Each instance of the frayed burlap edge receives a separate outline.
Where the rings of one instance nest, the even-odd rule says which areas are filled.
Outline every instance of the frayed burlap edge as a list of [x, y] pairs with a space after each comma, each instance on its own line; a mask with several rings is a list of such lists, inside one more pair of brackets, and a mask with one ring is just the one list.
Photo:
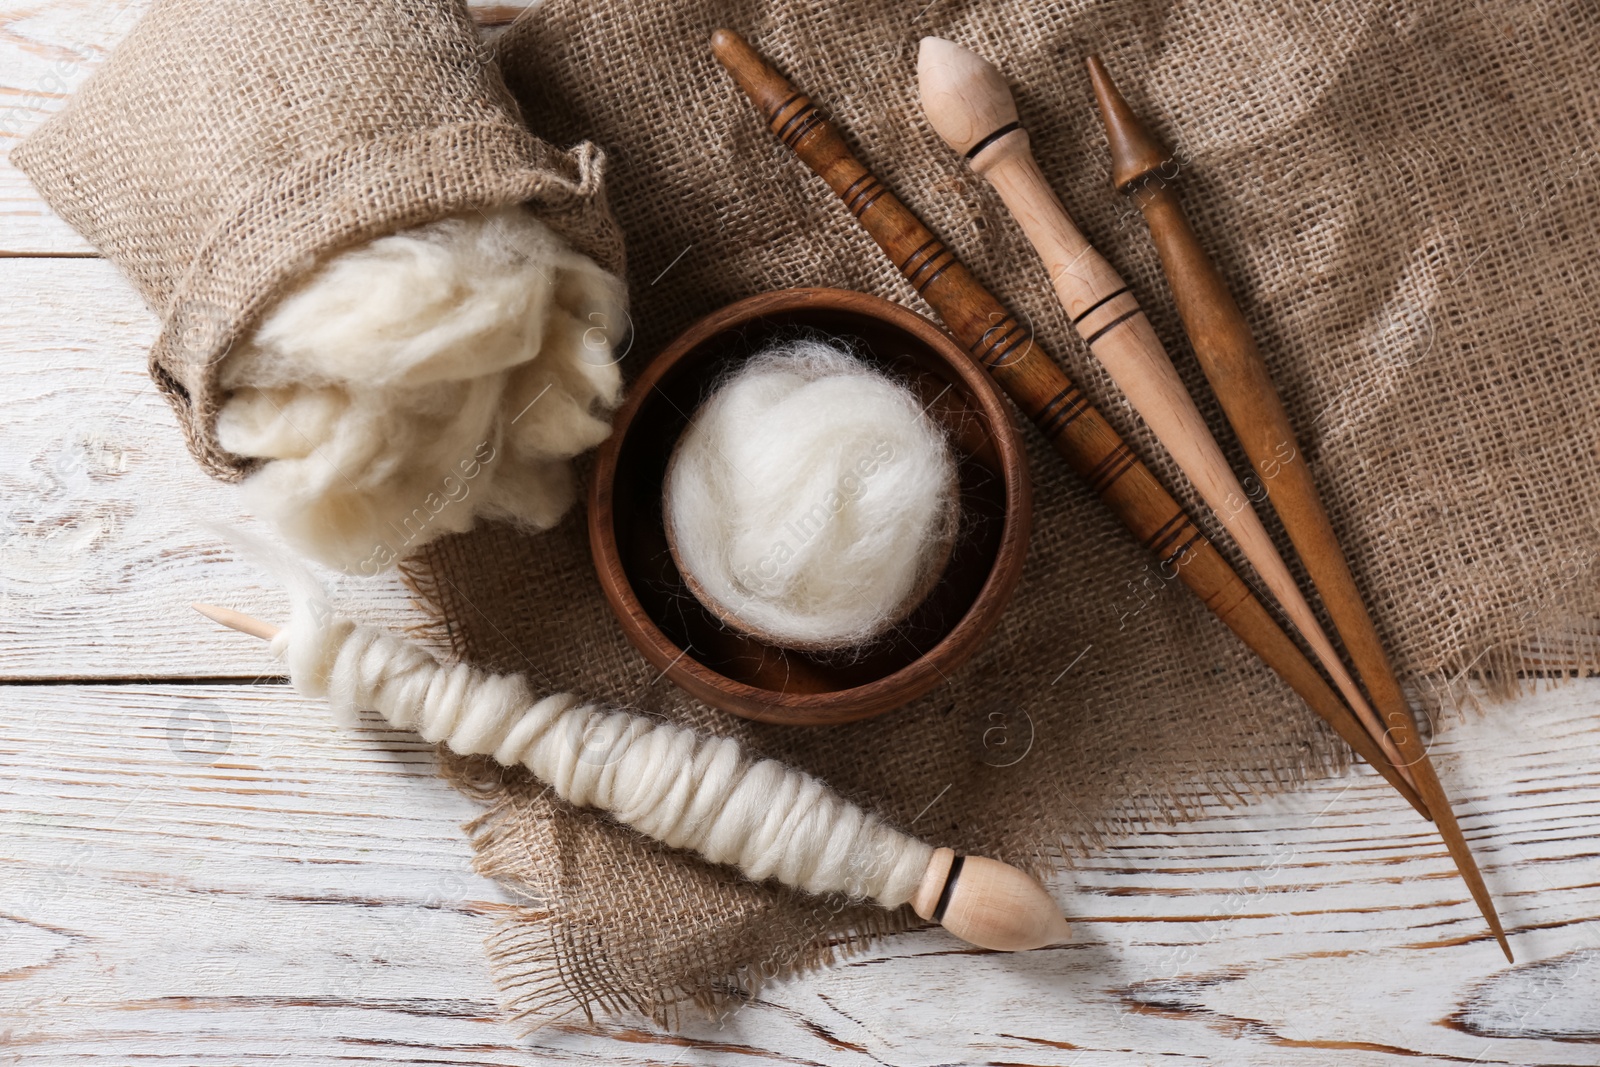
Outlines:
[[[598, 1015], [639, 1016], [664, 1027], [679, 1028], [688, 1012], [713, 1021], [737, 1010], [771, 983], [785, 981], [873, 950], [888, 936], [928, 927], [908, 909], [876, 911], [845, 927], [822, 929], [800, 954], [786, 961], [703, 982], [663, 980], [643, 989], [612, 974], [604, 949], [586, 947], [583, 923], [568, 914], [557, 875], [530, 862], [530, 820], [537, 818], [522, 799], [530, 786], [513, 787], [516, 773], [441, 750], [439, 772], [451, 785], [485, 806], [485, 811], [462, 826], [474, 850], [473, 870], [494, 880], [518, 901], [499, 914], [483, 943], [507, 1018], [527, 1033], [578, 1017], [592, 1027]], [[1563, 586], [1549, 589], [1539, 609], [1521, 616], [1527, 625], [1511, 626], [1448, 670], [1411, 679], [1408, 688], [1427, 735], [1448, 718], [1484, 711], [1489, 705], [1600, 672], [1600, 639], [1575, 633], [1571, 620], [1600, 616], [1600, 595], [1583, 589], [1576, 573]], [[1007, 858], [1040, 879], [1074, 866], [1074, 856], [1103, 846], [1111, 837], [1169, 826], [1203, 816], [1208, 801], [1232, 806], [1293, 789], [1317, 777], [1348, 773], [1353, 760], [1342, 746], [1332, 743], [1306, 748], [1300, 761], [1199, 777], [1189, 782], [1148, 783], [1131, 791], [1126, 806], [1101, 822], [1039, 843], [1032, 854]], [[446, 649], [458, 660], [469, 655], [461, 631], [450, 623], [449, 609], [456, 599], [420, 554], [398, 566], [420, 612], [407, 634]], [[1530, 668], [1528, 648], [1541, 642], [1555, 644], [1545, 655], [1578, 657]]]
[[[541, 817], [531, 810], [526, 791], [494, 785], [505, 778], [467, 761], [452, 758], [441, 762], [441, 774], [457, 788], [488, 803], [484, 813], [464, 825], [474, 850], [473, 869], [503, 886], [520, 901], [497, 918], [484, 946], [509, 1019], [529, 1033], [579, 1015], [591, 1026], [598, 1015], [637, 1015], [664, 1027], [677, 1028], [688, 1009], [710, 1020], [729, 1015], [758, 995], [765, 986], [860, 954], [890, 935], [928, 925], [908, 909], [851, 909], [853, 920], [839, 928], [830, 923], [796, 956], [724, 975], [699, 975], [698, 981], [662, 982], [644, 990], [613, 973], [609, 954], [600, 946], [605, 930], [570, 911], [557, 885], [541, 876], [549, 873], [530, 863], [529, 834]], [[841, 900], [829, 914], [838, 914], [851, 904]], [[775, 894], [794, 892], [774, 885]]]

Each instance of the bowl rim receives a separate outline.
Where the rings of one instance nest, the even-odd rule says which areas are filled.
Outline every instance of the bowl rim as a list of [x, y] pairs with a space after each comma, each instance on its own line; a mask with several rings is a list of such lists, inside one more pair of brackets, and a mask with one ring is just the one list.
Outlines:
[[[966, 661], [994, 628], [1021, 577], [1031, 530], [1031, 490], [1025, 450], [1010, 406], [986, 371], [941, 327], [909, 307], [863, 292], [836, 288], [804, 287], [769, 291], [738, 300], [696, 320], [663, 348], [630, 384], [625, 401], [614, 416], [611, 435], [600, 445], [589, 482], [587, 521], [591, 555], [605, 598], [631, 643], [675, 685], [712, 706], [758, 721], [798, 725], [819, 725], [852, 722], [888, 712], [936, 688], [956, 666]], [[615, 532], [613, 498], [619, 456], [635, 419], [656, 386], [683, 361], [713, 337], [761, 319], [799, 310], [830, 310], [868, 315], [910, 334], [940, 356], [960, 378], [986, 419], [999, 456], [1006, 500], [1000, 543], [988, 575], [968, 610], [930, 649], [911, 663], [862, 685], [820, 693], [786, 693], [745, 684], [702, 664], [664, 634], [644, 608], [627, 579]]]

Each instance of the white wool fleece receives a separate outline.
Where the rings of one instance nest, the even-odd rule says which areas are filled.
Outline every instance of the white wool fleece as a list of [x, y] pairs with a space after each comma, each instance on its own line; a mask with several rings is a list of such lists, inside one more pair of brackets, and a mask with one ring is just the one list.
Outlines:
[[218, 418], [218, 441], [230, 452], [267, 461], [243, 483], [248, 506], [272, 521], [298, 552], [351, 573], [375, 574], [442, 534], [468, 530], [481, 515], [543, 530], [556, 522], [576, 497], [570, 458], [604, 441], [622, 386], [614, 349], [627, 325], [622, 282], [573, 249], [530, 212], [517, 206], [453, 217], [373, 240], [325, 260], [270, 310], [247, 343], [226, 356], [220, 383], [230, 394]]
[[696, 593], [721, 618], [789, 648], [836, 649], [866, 644], [913, 610], [943, 562], [956, 528], [957, 465], [943, 431], [908, 387], [831, 341], [801, 339], [773, 345], [751, 357], [696, 411], [669, 464], [664, 507], [673, 552]]

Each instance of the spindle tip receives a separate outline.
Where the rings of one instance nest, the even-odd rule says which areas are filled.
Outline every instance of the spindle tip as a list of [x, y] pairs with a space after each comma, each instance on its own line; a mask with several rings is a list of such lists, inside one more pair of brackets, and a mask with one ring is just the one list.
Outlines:
[[224, 626], [264, 640], [270, 640], [278, 634], [279, 628], [271, 624], [232, 609], [197, 602], [190, 604], [192, 608], [207, 618]]
[[1169, 163], [1173, 156], [1145, 127], [1119, 92], [1097, 55], [1090, 55], [1086, 62], [1101, 117], [1107, 133], [1109, 149], [1113, 167], [1113, 185], [1120, 191]]
[[740, 35], [726, 28], [718, 28], [711, 34], [710, 43], [713, 52], [719, 56], [730, 54], [742, 48], [748, 48], [747, 44]]
[[966, 156], [977, 168], [979, 157], [1008, 135], [1019, 129], [1017, 108], [1006, 81], [997, 69], [982, 57], [950, 41], [932, 36], [921, 39], [918, 62], [918, 83], [922, 106], [931, 126], [952, 148]]
[[1029, 950], [1067, 941], [1071, 930], [1055, 902], [1038, 881], [1017, 868], [995, 860], [974, 856], [960, 857], [948, 848], [936, 849], [911, 905], [919, 916], [939, 923], [955, 936], [979, 947], [1003, 951]]
[[784, 78], [739, 34], [726, 28], [719, 28], [712, 33], [708, 44], [713, 55], [756, 106], [759, 112], [771, 123], [780, 111], [796, 102], [795, 88]]

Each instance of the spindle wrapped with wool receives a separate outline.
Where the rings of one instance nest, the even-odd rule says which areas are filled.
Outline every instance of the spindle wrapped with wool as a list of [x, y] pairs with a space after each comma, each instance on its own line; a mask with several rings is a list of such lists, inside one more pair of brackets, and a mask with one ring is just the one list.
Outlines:
[[621, 386], [612, 346], [626, 320], [621, 281], [573, 250], [531, 212], [516, 206], [452, 217], [382, 237], [331, 256], [276, 303], [243, 346], [227, 355], [219, 377], [228, 394], [217, 423], [218, 440], [231, 453], [265, 461], [244, 483], [247, 500], [307, 556], [351, 572], [373, 574], [441, 534], [468, 530], [481, 515], [543, 530], [558, 520], [575, 499], [569, 459], [605, 439]]
[[306, 697], [327, 698], [338, 717], [352, 723], [361, 709], [373, 709], [395, 727], [412, 730], [463, 755], [486, 754], [502, 764], [523, 767], [572, 805], [600, 810], [669, 846], [694, 850], [712, 862], [730, 864], [755, 881], [770, 878], [809, 892], [843, 894], [893, 908], [903, 904], [973, 944], [1011, 952], [1063, 941], [1069, 928], [1049, 894], [1025, 872], [989, 858], [957, 856], [950, 848], [935, 848], [847, 801], [809, 774], [745, 752], [737, 742], [562, 694], [537, 697], [523, 676], [493, 674], [465, 664], [446, 666], [420, 646], [336, 614], [310, 571], [251, 536], [235, 531], [230, 536], [239, 547], [280, 575], [292, 591], [292, 621], [284, 630], [225, 608], [196, 604], [197, 610], [220, 623], [271, 641], [275, 652], [287, 660], [292, 684]]
[[688, 585], [710, 610], [731, 625], [786, 647], [826, 650], [866, 643], [900, 620], [924, 597], [947, 559], [958, 521], [956, 465], [945, 436], [907, 386], [886, 375], [836, 343], [805, 338], [775, 345], [751, 357], [702, 404], [674, 450], [664, 487], [665, 523], [672, 552]]
[[732, 739], [704, 736], [674, 724], [588, 702], [568, 693], [537, 697], [522, 676], [493, 674], [466, 664], [443, 665], [423, 647], [334, 614], [322, 600], [301, 595], [288, 625], [273, 638], [274, 650], [286, 658], [292, 683], [304, 695], [328, 699], [335, 711], [348, 719], [361, 709], [374, 709], [395, 727], [412, 730], [463, 755], [486, 754], [503, 764], [524, 766], [569, 804], [605, 810], [619, 821], [673, 847], [693, 850], [713, 862], [731, 864], [753, 880], [772, 878], [813, 893], [840, 893], [892, 907], [907, 903], [917, 891], [935, 850], [840, 797], [816, 778], [772, 760], [752, 758]]

